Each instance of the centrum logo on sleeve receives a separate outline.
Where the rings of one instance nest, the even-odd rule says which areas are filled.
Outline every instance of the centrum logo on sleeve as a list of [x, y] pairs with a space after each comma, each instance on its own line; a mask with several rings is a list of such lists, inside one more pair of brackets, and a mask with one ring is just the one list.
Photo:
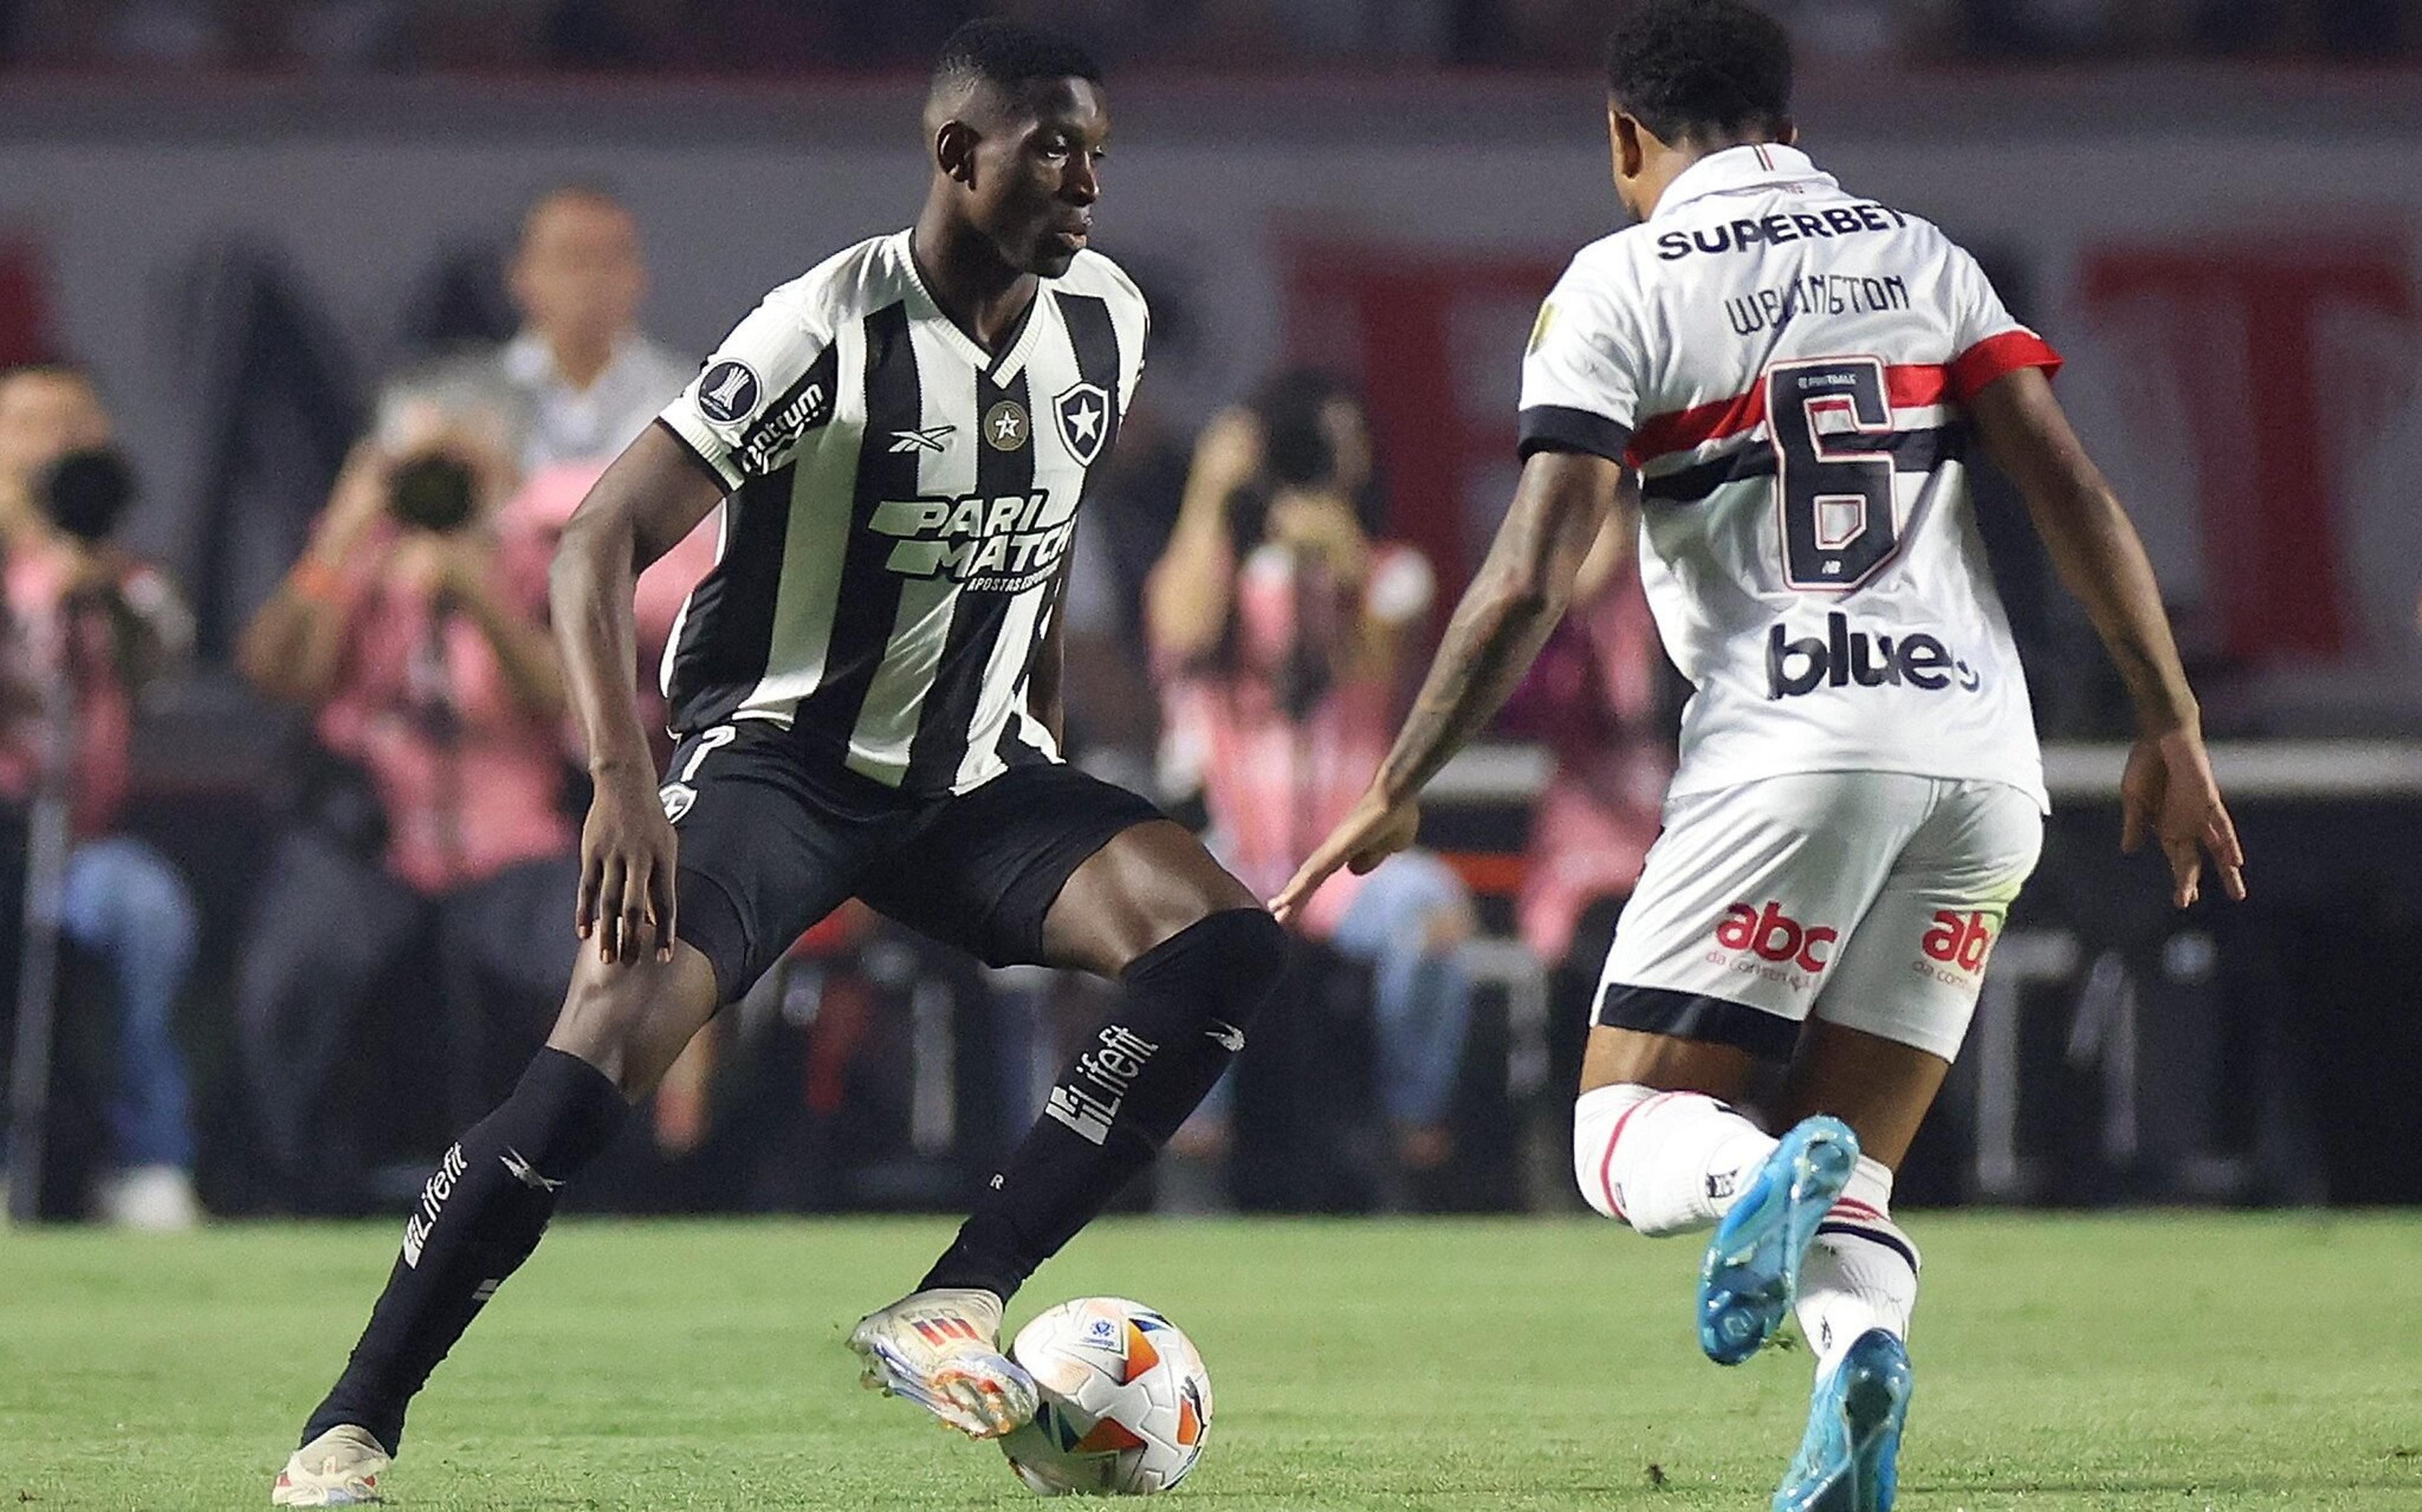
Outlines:
[[824, 382], [810, 381], [788, 397], [788, 401], [746, 431], [740, 460], [749, 472], [765, 472], [790, 452], [807, 432], [828, 422], [832, 414], [831, 397]]

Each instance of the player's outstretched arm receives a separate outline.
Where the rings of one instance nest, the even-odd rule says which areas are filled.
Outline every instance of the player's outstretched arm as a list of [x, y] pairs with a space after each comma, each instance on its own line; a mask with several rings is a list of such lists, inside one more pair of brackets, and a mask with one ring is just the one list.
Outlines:
[[575, 926], [582, 939], [597, 939], [601, 959], [624, 964], [638, 959], [642, 924], [652, 925], [657, 959], [670, 959], [674, 932], [675, 835], [656, 797], [653, 759], [637, 711], [637, 655], [633, 597], [638, 573], [684, 538], [724, 496], [724, 489], [664, 426], [651, 426], [607, 468], [566, 525], [550, 574], [550, 602], [568, 698], [584, 736], [595, 793], [584, 830]]
[[2066, 586], [2082, 601], [2130, 692], [2141, 730], [2122, 781], [2123, 849], [2132, 852], [2149, 832], [2157, 837], [2174, 874], [2174, 902], [2184, 908], [2198, 896], [2203, 853], [2209, 851], [2230, 898], [2245, 896], [2242, 852], [2204, 750], [2198, 705], [2188, 683], [2142, 541], [2115, 493], [2083, 448], [2041, 369], [2017, 369], [1984, 387], [1968, 403], [1990, 455], [2016, 485]]
[[1283, 923], [1342, 865], [1360, 875], [1411, 844], [1418, 828], [1417, 793], [1485, 725], [1514, 690], [1569, 602], [1579, 569], [1621, 501], [1622, 467], [1603, 458], [1581, 452], [1538, 451], [1525, 462], [1512, 505], [1484, 564], [1461, 600], [1404, 727], [1364, 797], [1306, 862], [1271, 907]]

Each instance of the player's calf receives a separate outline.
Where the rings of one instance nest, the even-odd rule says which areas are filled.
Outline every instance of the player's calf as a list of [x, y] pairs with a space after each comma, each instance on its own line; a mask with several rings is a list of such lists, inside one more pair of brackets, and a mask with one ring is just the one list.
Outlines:
[[341, 1426], [362, 1429], [389, 1453], [399, 1448], [407, 1404], [497, 1287], [535, 1249], [555, 1208], [557, 1191], [608, 1144], [627, 1115], [627, 1105], [614, 1082], [581, 1058], [551, 1048], [539, 1052], [509, 1099], [449, 1147], [407, 1220], [401, 1250], [366, 1329], [338, 1381], [306, 1425], [307, 1442]]
[[1889, 1217], [1892, 1170], [1863, 1155], [1847, 1186], [1818, 1226], [1801, 1264], [1796, 1313], [1802, 1333], [1816, 1355], [1819, 1377], [1836, 1363], [1853, 1341], [1874, 1328], [1906, 1341], [1918, 1291], [1921, 1256], [1911, 1239]]
[[985, 1191], [953, 1243], [920, 1284], [923, 1288], [978, 1287], [1004, 1300], [1142, 1170], [1225, 1072], [1245, 1042], [1246, 1031], [1282, 974], [1287, 943], [1284, 930], [1258, 906], [1212, 912], [1138, 958], [1124, 973], [1125, 1001], [1077, 1054], [1048, 1094], [1045, 1113]]

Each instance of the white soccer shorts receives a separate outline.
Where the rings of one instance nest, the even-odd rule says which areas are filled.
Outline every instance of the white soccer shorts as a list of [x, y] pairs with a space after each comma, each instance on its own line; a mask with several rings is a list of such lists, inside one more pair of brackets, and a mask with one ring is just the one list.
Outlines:
[[2039, 853], [2043, 818], [2030, 795], [2005, 784], [1863, 771], [1787, 774], [1672, 800], [1634, 895], [1623, 912], [1603, 975], [1593, 1023], [1733, 1044], [1772, 1062], [1790, 1058], [1802, 1022], [1813, 1016], [1954, 1059], [1966, 1034], [1991, 944]]

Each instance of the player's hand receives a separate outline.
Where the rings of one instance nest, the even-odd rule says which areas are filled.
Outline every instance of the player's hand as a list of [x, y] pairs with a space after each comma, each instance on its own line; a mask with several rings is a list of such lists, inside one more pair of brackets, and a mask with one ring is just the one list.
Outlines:
[[2198, 897], [2204, 854], [2209, 851], [2227, 897], [2241, 901], [2247, 894], [2242, 876], [2244, 858], [2233, 823], [2221, 798], [2199, 731], [2185, 729], [2140, 739], [2131, 750], [2121, 785], [2123, 852], [2134, 854], [2148, 834], [2156, 837], [2173, 873], [2175, 906], [2186, 908]]
[[600, 776], [583, 830], [575, 925], [581, 940], [595, 940], [601, 959], [609, 964], [634, 964], [650, 943], [658, 961], [671, 960], [675, 935], [675, 876], [679, 840], [643, 768], [634, 768], [628, 776]]
[[1269, 906], [1282, 924], [1289, 924], [1325, 882], [1343, 866], [1358, 876], [1368, 874], [1391, 855], [1410, 848], [1417, 834], [1420, 819], [1418, 802], [1409, 798], [1392, 803], [1378, 788], [1373, 787], [1325, 839]]

